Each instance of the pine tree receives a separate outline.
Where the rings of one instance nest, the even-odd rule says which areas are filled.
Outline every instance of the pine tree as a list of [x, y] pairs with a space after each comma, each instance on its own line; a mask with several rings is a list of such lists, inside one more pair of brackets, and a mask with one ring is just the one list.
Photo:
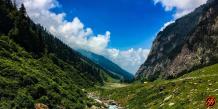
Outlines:
[[11, 37], [18, 43], [23, 47], [29, 52], [30, 52], [35, 56], [40, 56], [44, 51], [44, 44], [42, 39], [42, 35], [41, 31], [38, 31], [35, 24], [31, 24], [30, 19], [28, 18], [24, 4], [22, 4], [18, 12], [18, 15], [16, 16], [14, 24], [15, 24], [14, 28], [11, 30], [9, 36]]
[[13, 26], [13, 21], [11, 20], [12, 16], [12, 14], [14, 11], [12, 8], [12, 4], [10, 0], [0, 0], [0, 19], [1, 17], [0, 24], [0, 34], [4, 34], [7, 35], [10, 30]]
[[17, 8], [16, 0], [13, 0], [13, 6], [16, 10]]
[[13, 6], [13, 4], [11, 0], [6, 0], [5, 2], [7, 7], [10, 8], [14, 7]]
[[20, 12], [22, 16], [26, 16], [27, 14], [26, 13], [26, 9], [24, 5], [25, 4], [21, 4], [21, 6], [19, 10], [19, 12]]

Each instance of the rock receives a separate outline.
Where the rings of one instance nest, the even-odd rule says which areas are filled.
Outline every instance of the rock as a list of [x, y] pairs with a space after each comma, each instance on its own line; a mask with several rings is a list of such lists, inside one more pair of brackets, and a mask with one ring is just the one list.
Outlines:
[[169, 103], [169, 106], [172, 106], [176, 103]]
[[49, 109], [47, 105], [40, 103], [36, 103], [35, 105], [35, 109]]
[[110, 106], [106, 103], [103, 103], [103, 105], [107, 108]]
[[169, 100], [170, 98], [171, 100], [172, 95], [169, 96], [164, 99], [164, 102]]
[[164, 104], [163, 102], [160, 106], [160, 107], [164, 106]]
[[160, 92], [164, 90], [165, 88], [165, 86], [160, 86], [159, 89]]
[[179, 94], [178, 89], [177, 87], [176, 89], [174, 89], [172, 93], [175, 95], [178, 95]]
[[97, 108], [94, 104], [90, 109], [98, 109], [98, 106]]
[[212, 92], [217, 92], [218, 90], [218, 89], [216, 89]]
[[102, 101], [98, 99], [94, 99], [97, 103], [102, 104], [103, 102]]

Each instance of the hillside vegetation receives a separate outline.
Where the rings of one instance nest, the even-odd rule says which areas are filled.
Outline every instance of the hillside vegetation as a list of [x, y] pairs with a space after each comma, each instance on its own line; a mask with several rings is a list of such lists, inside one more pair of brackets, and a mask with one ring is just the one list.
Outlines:
[[18, 10], [16, 6], [9, 0], [0, 0], [0, 80], [0, 109], [10, 109], [14, 108], [21, 109], [32, 109], [36, 103], [41, 103], [47, 106], [52, 109], [61, 108], [78, 109], [82, 109], [91, 106], [93, 102], [92, 100], [88, 99], [86, 95], [82, 89], [95, 86], [93, 85], [103, 85], [105, 81], [113, 79], [107, 74], [105, 70], [90, 60], [84, 57], [66, 45], [46, 31], [43, 27], [32, 22], [26, 13], [27, 12], [23, 4]]
[[[99, 95], [103, 98], [111, 99], [115, 100], [127, 109], [182, 109], [205, 109], [205, 102], [207, 97], [210, 96], [214, 96], [218, 99], [218, 80], [217, 82], [218, 74], [218, 64], [216, 64], [211, 66], [196, 70], [179, 78], [171, 80], [157, 80], [153, 82], [146, 82], [141, 84], [137, 83], [122, 88], [108, 89], [102, 88], [97, 91]], [[214, 108], [214, 109], [218, 108], [218, 107], [217, 103]]]
[[69, 65], [64, 62], [66, 68], [63, 69], [54, 64], [52, 60], [53, 57], [48, 55], [43, 57], [39, 59], [35, 59], [28, 53], [23, 49], [16, 44], [6, 36], [0, 36], [0, 70], [1, 68], [0, 75], [0, 94], [1, 98], [0, 103], [0, 108], [6, 109], [15, 108], [13, 107], [22, 108], [33, 108], [35, 103], [43, 103], [47, 105], [52, 108], [56, 108], [61, 106], [68, 107], [82, 108], [86, 102], [87, 99], [85, 95], [79, 88], [77, 85], [81, 84], [81, 88], [84, 85], [88, 85], [89, 83], [83, 79], [74, 75], [75, 69]]

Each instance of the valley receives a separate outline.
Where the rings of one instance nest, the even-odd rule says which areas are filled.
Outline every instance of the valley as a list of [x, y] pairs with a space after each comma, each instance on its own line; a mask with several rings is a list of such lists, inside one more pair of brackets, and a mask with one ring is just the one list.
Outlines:
[[[213, 96], [218, 97], [218, 82], [217, 80], [218, 76], [217, 71], [218, 73], [218, 64], [215, 64], [189, 73], [177, 79], [167, 80], [157, 80], [153, 82], [143, 82], [145, 83], [137, 82], [133, 83], [123, 87], [117, 87], [105, 88], [103, 87], [97, 88], [93, 91], [101, 98], [102, 98], [114, 100], [119, 104], [126, 109], [148, 109], [146, 108], [153, 109], [181, 109], [194, 108], [205, 109], [206, 107], [205, 103], [208, 96]], [[216, 106], [211, 109], [215, 109], [218, 108], [218, 105], [214, 105]]]
[[[147, 57], [145, 56], [146, 52], [141, 49], [135, 51], [132, 49], [123, 52], [117, 49], [105, 48], [100, 47], [107, 47], [107, 44], [103, 44], [99, 41], [109, 42], [109, 31], [106, 35], [88, 36], [85, 35], [89, 34], [93, 35], [91, 28], [83, 31], [83, 26], [77, 18], [76, 23], [72, 23], [76, 28], [71, 28], [69, 32], [73, 36], [78, 34], [78, 40], [91, 44], [91, 46], [80, 49], [72, 47], [57, 35], [63, 34], [53, 34], [45, 27], [34, 22], [28, 15], [28, 11], [23, 4], [17, 6], [16, 1], [6, 0], [0, 0], [0, 96], [0, 109], [95, 109], [207, 109], [218, 109], [218, 105], [214, 102], [213, 106], [208, 106], [205, 100], [210, 96], [218, 99], [218, 4], [218, 0], [209, 0], [204, 4], [197, 8], [192, 12], [176, 20], [158, 33], [153, 42], [151, 50]], [[126, 69], [140, 63], [141, 65], [137, 72], [131, 73], [114, 62], [127, 62], [123, 64]], [[71, 23], [61, 19], [65, 14], [59, 14], [59, 24], [62, 20], [66, 25], [61, 28], [61, 32], [65, 33]], [[99, 50], [103, 53], [93, 52], [85, 49], [95, 47], [95, 50]], [[141, 64], [142, 58], [148, 58]], [[96, 41], [91, 43], [87, 40]], [[56, 15], [50, 14], [54, 17]], [[112, 56], [109, 58], [105, 56]], [[73, 32], [80, 31], [77, 33]]]

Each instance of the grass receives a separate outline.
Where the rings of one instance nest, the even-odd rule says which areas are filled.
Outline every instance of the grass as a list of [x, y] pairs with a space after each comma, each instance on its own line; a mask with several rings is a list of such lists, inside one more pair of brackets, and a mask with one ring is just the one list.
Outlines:
[[55, 64], [49, 54], [42, 57], [38, 59], [32, 58], [32, 56], [22, 48], [11, 40], [6, 36], [0, 36], [0, 80], [1, 78], [0, 85], [0, 108], [3, 109], [20, 108], [25, 109], [29, 109], [33, 108], [35, 103], [42, 103], [46, 105], [50, 108], [56, 108], [63, 107], [71, 109], [79, 109], [84, 108], [88, 105], [93, 102], [85, 96], [87, 95], [80, 89], [90, 84], [89, 81], [86, 81], [86, 78], [82, 78], [78, 75], [78, 71], [71, 66], [59, 60], [57, 61], [61, 64], [63, 64], [63, 67], [60, 67]]
[[[87, 98], [85, 93], [80, 89], [90, 85], [90, 81], [83, 75], [79, 75], [79, 71], [72, 66], [58, 59], [52, 55], [48, 54], [38, 59], [33, 58], [31, 55], [22, 48], [7, 37], [5, 36], [0, 36], [0, 97], [1, 95], [0, 104], [0, 108], [6, 109], [11, 108], [33, 108], [35, 103], [42, 103], [47, 105], [51, 108], [55, 108], [62, 107], [80, 109], [92, 105], [93, 101]], [[153, 82], [143, 83], [122, 84], [116, 83], [110, 83], [110, 81], [119, 82], [108, 77], [110, 75], [103, 75], [108, 78], [108, 82], [102, 87], [93, 88], [87, 91], [95, 91], [103, 98], [115, 100], [127, 109], [144, 109], [148, 108], [155, 109], [163, 109], [167, 108], [174, 109], [192, 109], [194, 108], [205, 109], [205, 99], [209, 96], [214, 96], [218, 99], [218, 63], [189, 73], [179, 78], [172, 80], [158, 80]], [[214, 108], [218, 108], [218, 104]]]
[[[209, 66], [189, 73], [179, 78], [171, 80], [159, 80], [152, 82], [145, 83], [141, 84], [137, 83], [126, 86], [126, 87], [110, 89], [108, 88], [104, 88], [98, 89], [98, 92], [101, 97], [115, 100], [123, 106], [128, 109], [144, 109], [148, 108], [153, 109], [188, 109], [204, 109], [206, 108], [205, 103], [206, 98], [209, 96], [214, 96], [218, 99], [218, 64], [214, 64], [216, 65]], [[214, 109], [218, 109], [218, 104], [217, 104], [212, 108]]]

